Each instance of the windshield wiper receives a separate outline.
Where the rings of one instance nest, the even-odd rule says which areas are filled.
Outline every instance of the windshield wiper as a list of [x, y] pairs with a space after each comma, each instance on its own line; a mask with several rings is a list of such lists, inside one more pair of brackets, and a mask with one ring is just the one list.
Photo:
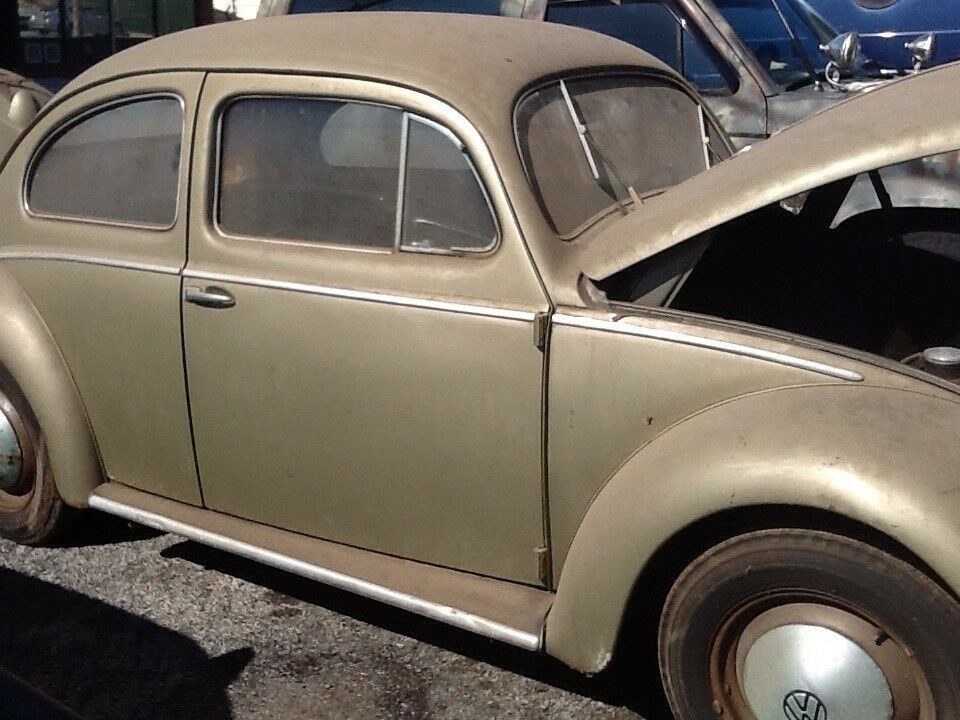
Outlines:
[[609, 181], [602, 177], [594, 155], [598, 155], [603, 163], [605, 172], [609, 171], [626, 191], [634, 204], [639, 204], [640, 200], [631, 184], [627, 183], [620, 174], [611, 160], [604, 155], [593, 139], [586, 121], [581, 118], [563, 79], [558, 83], [570, 117], [573, 122], [592, 176], [600, 188], [615, 200], [625, 215], [629, 210], [627, 203], [619, 197]]
[[559, 86], [569, 114], [575, 126], [581, 145], [592, 175], [596, 182], [600, 180], [599, 170], [590, 147], [586, 139], [587, 127], [585, 123], [581, 121], [566, 86], [565, 82], [562, 78], [559, 82]]
[[706, 169], [711, 168], [714, 164], [713, 159], [718, 163], [723, 161], [723, 157], [713, 146], [711, 142], [707, 126], [707, 121], [704, 107], [701, 103], [697, 105], [698, 110], [699, 124], [701, 136], [701, 140], [704, 150], [704, 157]]

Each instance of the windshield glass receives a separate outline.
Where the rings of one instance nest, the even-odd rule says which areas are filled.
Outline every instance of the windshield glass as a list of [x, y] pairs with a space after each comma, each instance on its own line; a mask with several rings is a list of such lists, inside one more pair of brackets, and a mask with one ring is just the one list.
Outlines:
[[[565, 238], [579, 233], [602, 216], [687, 179], [707, 167], [709, 156], [724, 157], [727, 151], [710, 123], [695, 100], [679, 87], [659, 79], [628, 75], [579, 78], [551, 83], [523, 97], [516, 109], [517, 140], [528, 178], [556, 232]], [[704, 144], [702, 127], [707, 127], [711, 142]]]
[[[716, 7], [778, 84], [789, 89], [812, 83], [807, 63], [808, 61], [818, 75], [823, 73], [828, 58], [818, 49], [820, 45], [829, 42], [836, 34], [831, 27], [804, 4], [790, 0], [777, 0], [776, 4], [771, 0], [713, 0]], [[790, 31], [797, 37], [799, 49], [791, 36]]]

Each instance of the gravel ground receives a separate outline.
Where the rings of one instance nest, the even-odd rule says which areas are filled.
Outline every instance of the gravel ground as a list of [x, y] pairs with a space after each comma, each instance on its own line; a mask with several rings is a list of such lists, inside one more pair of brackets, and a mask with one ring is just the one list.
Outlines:
[[657, 700], [655, 671], [620, 671], [588, 680], [547, 658], [520, 651], [167, 535], [160, 535], [91, 513], [67, 546], [37, 549], [0, 541], [0, 665], [88, 719], [225, 720], [232, 718], [334, 719], [573, 718], [663, 720], [667, 717]]

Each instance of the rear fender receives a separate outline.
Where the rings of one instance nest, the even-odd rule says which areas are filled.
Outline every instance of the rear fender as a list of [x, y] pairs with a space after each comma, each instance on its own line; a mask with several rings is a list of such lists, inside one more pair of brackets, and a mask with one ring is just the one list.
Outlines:
[[54, 339], [36, 308], [10, 271], [0, 267], [0, 350], [0, 364], [20, 387], [44, 433], [58, 491], [66, 503], [75, 507], [85, 507], [91, 491], [104, 481], [102, 469], [93, 434], [80, 396], [66, 364]]

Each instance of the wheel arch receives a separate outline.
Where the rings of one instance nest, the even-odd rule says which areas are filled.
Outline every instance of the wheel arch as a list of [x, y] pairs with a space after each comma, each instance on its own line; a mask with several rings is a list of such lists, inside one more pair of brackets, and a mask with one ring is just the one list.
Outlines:
[[0, 325], [0, 367], [17, 386], [26, 399], [44, 434], [58, 492], [67, 504], [76, 507], [85, 507], [90, 492], [103, 481], [103, 474], [95, 439], [81, 398], [68, 367], [55, 340], [37, 309], [9, 270], [0, 267], [0, 315], [4, 320]]
[[[739, 398], [689, 418], [642, 448], [608, 481], [585, 514], [560, 575], [556, 600], [546, 622], [546, 651], [579, 670], [593, 674], [605, 668], [625, 636], [642, 640], [655, 638], [661, 600], [687, 562], [717, 542], [748, 531], [781, 527], [827, 531], [868, 542], [918, 567], [956, 597], [960, 588], [960, 556], [949, 548], [960, 547], [960, 451], [930, 440], [960, 428], [960, 405], [912, 392], [865, 386], [841, 385], [780, 389]], [[918, 415], [931, 418], [928, 429], [910, 424]], [[862, 420], [851, 433], [849, 418]]]
[[809, 506], [773, 505], [754, 505], [724, 510], [703, 518], [679, 530], [654, 552], [638, 576], [627, 601], [612, 653], [613, 658], [644, 656], [643, 661], [656, 668], [657, 622], [648, 622], [660, 618], [669, 592], [686, 567], [698, 557], [712, 548], [737, 536], [765, 530], [804, 530], [826, 532], [867, 544], [907, 563], [928, 577], [960, 603], [960, 598], [939, 575], [919, 556], [893, 537], [848, 516]]

